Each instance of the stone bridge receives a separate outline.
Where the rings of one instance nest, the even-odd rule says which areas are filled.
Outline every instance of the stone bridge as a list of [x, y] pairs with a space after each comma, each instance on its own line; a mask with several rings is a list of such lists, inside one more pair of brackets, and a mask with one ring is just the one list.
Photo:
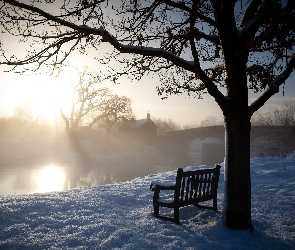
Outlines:
[[[224, 141], [225, 137], [225, 127], [222, 125], [218, 125], [216, 126], [211, 126], [195, 128], [188, 129], [169, 132], [167, 135], [173, 137], [180, 139], [178, 138], [183, 138], [183, 140], [193, 141], [196, 137], [197, 138], [204, 140], [209, 137], [216, 137]], [[282, 127], [276, 126], [252, 126], [251, 131], [251, 141], [263, 135], [269, 135], [274, 133], [278, 133], [278, 131], [282, 131]]]
[[[220, 126], [213, 126], [194, 128], [183, 130], [175, 131], [167, 133], [167, 135], [158, 137], [158, 142], [160, 147], [165, 151], [170, 152], [176, 155], [180, 155], [187, 156], [189, 152], [189, 144], [197, 138], [203, 141], [210, 137], [217, 138], [221, 140], [221, 141], [218, 147], [212, 144], [210, 145], [202, 145], [202, 154], [201, 158], [203, 159], [202, 164], [211, 164], [211, 161], [203, 160], [206, 158], [212, 158], [211, 160], [216, 162], [223, 161], [224, 157], [224, 152], [225, 130], [224, 126], [218, 125]], [[272, 137], [279, 134], [284, 133], [284, 127], [274, 126], [252, 126], [251, 131], [251, 142], [258, 138], [267, 137], [271, 138]], [[213, 152], [217, 155], [214, 160]], [[257, 155], [253, 154], [253, 156], [259, 156]], [[259, 149], [259, 146], [255, 147]]]

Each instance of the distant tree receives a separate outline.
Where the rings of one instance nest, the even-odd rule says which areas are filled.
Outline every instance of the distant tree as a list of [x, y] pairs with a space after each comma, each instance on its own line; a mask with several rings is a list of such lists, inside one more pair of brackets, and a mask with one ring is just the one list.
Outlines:
[[171, 119], [155, 118], [153, 117], [152, 119], [155, 124], [156, 124], [157, 128], [157, 133], [160, 135], [162, 135], [168, 132], [179, 130], [181, 129], [181, 126], [176, 123], [172, 120]]
[[188, 124], [184, 126], [183, 125], [183, 129], [187, 129], [199, 127], [213, 126], [222, 124], [222, 122], [217, 120], [216, 117], [212, 116], [208, 116], [205, 120], [203, 120], [198, 124], [196, 123]]
[[1, 116], [0, 119], [0, 142], [5, 136], [6, 135], [10, 135], [11, 125], [13, 125], [9, 123], [9, 118], [7, 117]]
[[217, 120], [214, 116], [208, 116], [205, 120], [201, 121], [200, 125], [201, 127], [212, 126], [217, 125], [218, 121]]
[[116, 94], [109, 94], [109, 96], [98, 103], [92, 113], [92, 122], [87, 126], [91, 127], [96, 124], [100, 127], [102, 127], [106, 129], [108, 136], [111, 130], [114, 125], [125, 120], [129, 120], [134, 119], [134, 116], [131, 105], [132, 103], [131, 99], [124, 96], [120, 96]]
[[285, 102], [280, 108], [275, 108], [270, 111], [264, 113], [259, 113], [258, 119], [262, 124], [272, 126], [279, 126], [290, 127], [295, 125], [295, 105], [289, 102]]
[[199, 127], [199, 124], [197, 122], [193, 122], [193, 123], [183, 125], [182, 128], [184, 130], [194, 128]]
[[[24, 105], [17, 106], [12, 116], [5, 118], [5, 120], [2, 119], [4, 128], [3, 134], [10, 137], [10, 139], [28, 139], [31, 141], [38, 139], [47, 137], [51, 137], [53, 129], [50, 123], [43, 120], [38, 120], [39, 116], [34, 117], [31, 110], [29, 105], [23, 104]], [[46, 131], [46, 133], [43, 132]]]
[[[259, 113], [257, 117], [258, 124], [267, 126], [271, 126], [276, 128], [274, 134], [268, 135], [270, 134], [265, 134], [269, 139], [272, 143], [272, 144], [277, 146], [280, 150], [279, 154], [284, 155], [294, 152], [295, 148], [295, 107], [291, 102], [287, 102], [280, 108], [276, 108], [270, 111], [263, 113]], [[269, 145], [263, 145], [264, 148]]]
[[33, 122], [33, 117], [32, 113], [30, 109], [27, 105], [20, 105], [22, 106], [18, 106], [15, 108], [13, 117], [19, 129], [20, 134], [22, 134], [24, 132], [24, 128], [29, 126], [30, 125], [28, 124]]
[[[2, 47], [2, 64], [17, 66], [30, 64], [38, 67], [46, 63], [55, 66], [62, 65], [68, 56], [77, 48], [83, 53], [93, 47], [95, 55], [101, 62], [113, 67], [112, 59], [118, 61], [122, 67], [109, 76], [114, 82], [123, 74], [139, 80], [145, 73], [156, 72], [162, 82], [157, 91], [165, 98], [171, 94], [186, 94], [199, 97], [205, 93], [211, 95], [218, 104], [224, 115], [227, 142], [226, 147], [225, 171], [226, 175], [223, 215], [227, 226], [234, 229], [252, 229], [251, 210], [250, 143], [251, 116], [258, 110], [275, 94], [295, 69], [295, 1], [265, 0], [193, 0], [121, 1], [120, 4], [105, 0], [69, 1], [45, 1], [49, 6], [42, 5], [42, 0], [25, 3], [14, 0], [2, 0], [0, 10], [0, 23], [4, 31], [21, 38], [21, 43], [27, 43], [30, 49], [25, 58], [7, 55]], [[248, 90], [263, 91], [262, 95], [249, 105]], [[106, 42], [114, 47], [114, 51], [105, 51]], [[119, 55], [126, 52], [133, 56]], [[222, 86], [226, 89], [225, 94], [221, 90]], [[54, 5], [59, 9], [54, 12]]]
[[60, 110], [61, 116], [65, 123], [66, 127], [66, 133], [73, 135], [77, 132], [79, 127], [91, 112], [93, 112], [98, 108], [101, 101], [109, 95], [109, 89], [104, 87], [100, 86], [100, 78], [96, 75], [85, 70], [79, 74], [79, 79], [77, 83], [73, 83], [73, 90], [71, 108], [69, 113], [61, 109]]

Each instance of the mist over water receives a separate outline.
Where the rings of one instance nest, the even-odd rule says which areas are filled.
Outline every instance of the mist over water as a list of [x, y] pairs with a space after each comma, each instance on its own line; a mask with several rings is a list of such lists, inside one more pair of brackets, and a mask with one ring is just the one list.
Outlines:
[[[178, 131], [165, 135], [157, 135], [145, 137], [139, 136], [120, 136], [120, 134], [113, 134], [108, 136], [93, 132], [69, 137], [64, 133], [50, 133], [45, 129], [32, 133], [2, 133], [0, 140], [0, 195], [15, 195], [61, 191], [84, 186], [95, 186], [129, 181], [139, 177], [143, 177], [152, 174], [175, 170], [180, 167], [221, 164], [224, 158], [224, 143], [221, 139], [225, 129], [220, 126], [215, 126]], [[261, 137], [262, 131], [270, 133], [268, 127], [252, 128], [253, 136], [251, 146], [251, 157], [272, 156], [273, 151], [264, 145], [271, 145], [266, 139]]]
[[160, 152], [156, 144], [150, 145], [141, 144], [137, 142], [115, 141], [92, 139], [80, 139], [74, 142], [65, 137], [56, 139], [50, 138], [44, 139], [28, 138], [21, 140], [7, 140], [1, 142], [0, 163], [0, 195], [15, 195], [47, 192], [56, 191], [63, 191], [83, 186], [94, 186], [129, 181], [138, 177], [143, 177], [150, 174], [164, 172], [176, 169], [183, 165], [188, 165], [185, 158], [170, 154]]
[[190, 129], [168, 134], [157, 135], [157, 126], [151, 121], [149, 113], [145, 122], [137, 130], [132, 127], [122, 125], [120, 130], [115, 130], [108, 133], [90, 129], [86, 127], [82, 127], [75, 131], [66, 131], [63, 126], [47, 126], [41, 123], [31, 122], [24, 123], [21, 119], [2, 120], [0, 134], [0, 195], [15, 195], [61, 191], [84, 186], [95, 186], [129, 181], [138, 177], [142, 177], [152, 174], [175, 170], [180, 167], [186, 167], [190, 165], [212, 165], [222, 163], [224, 156], [224, 142], [215, 136], [223, 138], [224, 130], [223, 126], [208, 128]]

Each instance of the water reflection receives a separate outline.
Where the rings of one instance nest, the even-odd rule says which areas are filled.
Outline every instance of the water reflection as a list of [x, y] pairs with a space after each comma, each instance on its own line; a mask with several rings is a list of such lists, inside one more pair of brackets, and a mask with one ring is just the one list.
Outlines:
[[170, 154], [165, 150], [162, 152], [156, 145], [142, 144], [135, 142], [122, 141], [114, 138], [114, 141], [107, 140], [102, 137], [74, 140], [61, 136], [51, 140], [42, 138], [28, 138], [16, 141], [12, 140], [0, 142], [0, 195], [16, 195], [49, 192], [54, 191], [65, 191], [69, 189], [84, 186], [94, 186], [128, 181], [151, 174], [173, 170], [180, 166], [185, 166], [185, 155], [180, 154], [181, 158], [174, 151]]
[[95, 160], [87, 158], [83, 158], [78, 160], [67, 162], [59, 162], [44, 164], [37, 163], [6, 166], [4, 167], [0, 165], [0, 195], [15, 195], [41, 193], [56, 191], [65, 191], [73, 188], [85, 186], [94, 186], [122, 182], [145, 176], [150, 174], [169, 171], [177, 168], [170, 165], [160, 164], [147, 156], [143, 157], [133, 157], [124, 156], [120, 157], [113, 157], [106, 160]]
[[67, 190], [67, 184], [65, 168], [61, 167], [56, 164], [48, 164], [44, 165], [26, 165], [10, 167], [6, 167], [5, 169], [0, 169], [1, 173], [0, 180], [0, 195], [15, 195], [24, 194], [41, 193], [55, 191], [60, 191]]
[[34, 191], [36, 193], [41, 193], [55, 191], [62, 191], [65, 189], [66, 185], [66, 175], [64, 169], [59, 166], [55, 164], [50, 164], [36, 171], [35, 175], [32, 176], [33, 180], [31, 181], [33, 186], [35, 186]]

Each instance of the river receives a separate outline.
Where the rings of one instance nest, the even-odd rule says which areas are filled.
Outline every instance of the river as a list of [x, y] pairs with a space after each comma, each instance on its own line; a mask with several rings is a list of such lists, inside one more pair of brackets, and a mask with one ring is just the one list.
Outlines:
[[143, 177], [152, 174], [169, 171], [177, 169], [180, 160], [175, 159], [170, 156], [163, 156], [156, 152], [148, 150], [143, 150], [133, 153], [127, 152], [101, 154], [93, 152], [93, 148], [89, 149], [89, 143], [83, 146], [83, 150], [78, 153], [68, 148], [65, 149], [64, 145], [31, 145], [21, 144], [7, 145], [1, 148], [0, 161], [0, 195], [16, 195], [40, 193], [59, 191], [65, 191], [74, 188], [88, 186], [86, 187], [129, 181], [138, 177]]
[[70, 163], [53, 162], [34, 164], [24, 164], [0, 168], [0, 195], [18, 195], [25, 194], [42, 193], [56, 191], [65, 191], [74, 188], [85, 186], [94, 186], [129, 181], [138, 177], [142, 177], [150, 174], [164, 172], [172, 170], [171, 166], [166, 165], [156, 166], [151, 163], [145, 162], [135, 163], [136, 161], [131, 162], [129, 161], [113, 162], [100, 162], [97, 164], [90, 164], [82, 166], [78, 164]]

